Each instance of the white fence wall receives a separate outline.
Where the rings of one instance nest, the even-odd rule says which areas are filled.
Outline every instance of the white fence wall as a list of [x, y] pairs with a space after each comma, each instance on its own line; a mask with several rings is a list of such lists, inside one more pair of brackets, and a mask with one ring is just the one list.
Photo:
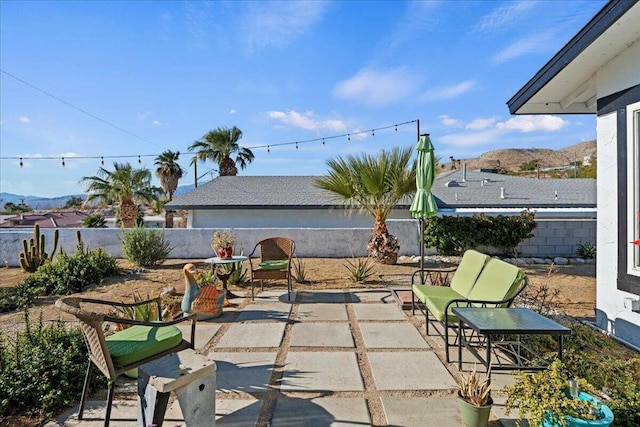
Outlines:
[[[283, 236], [292, 238], [296, 243], [296, 254], [301, 257], [317, 257], [340, 258], [366, 255], [366, 245], [371, 235], [372, 230], [368, 228], [335, 229], [309, 228], [235, 228], [238, 238], [235, 251], [243, 249], [245, 254], [250, 253], [259, 240], [274, 236]], [[526, 256], [574, 256], [577, 245], [587, 242], [595, 243], [596, 220], [546, 220], [541, 222], [534, 232], [535, 236], [523, 244], [520, 249], [521, 253]], [[214, 256], [213, 251], [210, 246], [212, 234], [215, 229], [207, 228], [196, 229], [165, 229], [165, 236], [173, 248], [169, 256], [173, 258], [196, 259]], [[3, 266], [18, 266], [18, 257], [22, 249], [22, 240], [31, 238], [32, 229], [5, 229], [0, 232], [0, 261]], [[81, 233], [85, 246], [92, 248], [103, 247], [108, 253], [118, 257], [122, 257], [121, 242], [122, 232], [118, 229], [92, 229], [82, 228]], [[400, 255], [415, 255], [419, 253], [418, 220], [389, 220], [388, 224], [390, 232], [399, 238]], [[77, 229], [60, 228], [59, 247], [71, 254], [75, 251]], [[53, 229], [41, 229], [41, 233], [46, 236], [46, 250], [50, 252], [53, 241]]]

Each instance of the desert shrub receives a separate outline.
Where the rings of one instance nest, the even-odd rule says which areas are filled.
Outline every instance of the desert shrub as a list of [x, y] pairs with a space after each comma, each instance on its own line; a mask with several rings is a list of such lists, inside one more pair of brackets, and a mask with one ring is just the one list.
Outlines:
[[125, 258], [137, 266], [150, 266], [160, 264], [166, 260], [172, 248], [169, 242], [165, 240], [164, 232], [160, 230], [148, 229], [140, 227], [135, 227], [128, 230], [123, 230], [122, 245], [122, 251]]
[[106, 277], [117, 275], [120, 271], [116, 259], [108, 254], [101, 248], [90, 250], [80, 250], [73, 255], [69, 255], [63, 252], [58, 255], [55, 260], [47, 262], [35, 272], [26, 277], [22, 284], [23, 290], [22, 295], [34, 294], [57, 295], [66, 295], [82, 291], [87, 286], [99, 283]]
[[576, 250], [576, 254], [580, 257], [588, 259], [592, 259], [596, 257], [596, 247], [593, 243], [587, 242], [586, 243], [580, 244]]
[[369, 257], [360, 258], [352, 257], [351, 261], [347, 259], [344, 265], [349, 273], [349, 277], [352, 281], [364, 283], [375, 273], [375, 262], [373, 258]]
[[296, 256], [292, 263], [293, 271], [293, 276], [297, 283], [304, 284], [309, 282], [306, 272], [306, 266], [303, 260], [297, 257]]
[[507, 253], [515, 254], [517, 246], [524, 240], [533, 236], [532, 232], [537, 225], [535, 221], [534, 212], [524, 211], [518, 215], [512, 216], [488, 216], [483, 214], [470, 217], [459, 217], [445, 216], [428, 218], [425, 222], [425, 246], [435, 248], [440, 255], [461, 255], [465, 250], [485, 246], [495, 247]]
[[[82, 334], [79, 328], [66, 329], [62, 321], [58, 321], [44, 325], [41, 316], [38, 321], [32, 324], [25, 312], [25, 329], [10, 337], [0, 331], [0, 415], [5, 416], [21, 414], [40, 415], [43, 419], [76, 401], [81, 394], [88, 357]], [[105, 380], [103, 376], [97, 376], [92, 382], [97, 387], [104, 386]]]

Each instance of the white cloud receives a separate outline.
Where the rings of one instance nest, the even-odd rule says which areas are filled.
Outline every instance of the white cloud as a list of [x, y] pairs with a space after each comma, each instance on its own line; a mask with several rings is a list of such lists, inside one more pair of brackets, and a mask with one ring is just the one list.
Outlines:
[[517, 21], [526, 16], [527, 11], [536, 5], [537, 1], [526, 1], [508, 2], [497, 7], [488, 14], [481, 17], [480, 20], [476, 26], [475, 30], [481, 32], [488, 32], [500, 30], [505, 30], [511, 28]]
[[290, 110], [286, 112], [280, 111], [270, 111], [267, 113], [269, 117], [282, 123], [288, 125], [308, 130], [316, 131], [325, 130], [340, 132], [346, 130], [346, 125], [340, 120], [333, 119], [323, 120], [318, 120], [312, 111], [308, 111], [301, 113], [294, 110]]
[[237, 111], [236, 110], [232, 108], [229, 112], [229, 114], [236, 114]]
[[449, 127], [457, 127], [461, 126], [463, 122], [461, 120], [452, 118], [447, 115], [441, 115], [437, 117], [443, 125]]
[[451, 99], [461, 95], [471, 90], [475, 85], [475, 80], [467, 80], [452, 86], [444, 87], [432, 90], [427, 92], [423, 97], [426, 100]]
[[289, 44], [310, 30], [313, 25], [321, 20], [327, 6], [327, 2], [321, 1], [288, 1], [284, 2], [278, 1], [263, 2], [247, 2], [248, 9], [243, 14], [243, 19], [240, 26], [240, 33], [244, 36], [247, 49], [251, 52], [270, 47], [280, 48]]
[[465, 126], [466, 129], [479, 130], [485, 129], [488, 128], [493, 127], [496, 121], [496, 120], [495, 116], [491, 118], [481, 118], [475, 119], [469, 123]]
[[398, 68], [393, 70], [383, 71], [368, 69], [363, 69], [353, 76], [337, 84], [333, 90], [333, 94], [338, 97], [343, 98], [357, 100], [369, 105], [381, 106], [395, 103], [411, 95], [417, 81], [416, 77], [402, 69]]
[[154, 120], [150, 123], [155, 126], [159, 126], [163, 124], [158, 120]]
[[439, 138], [440, 141], [446, 144], [459, 147], [468, 147], [486, 144], [495, 141], [498, 136], [502, 133], [499, 129], [492, 128], [477, 132], [463, 132], [445, 135]]
[[553, 45], [552, 40], [556, 30], [551, 30], [544, 33], [537, 34], [520, 39], [503, 49], [493, 57], [493, 61], [497, 63], [502, 63], [522, 56], [531, 53], [543, 53], [549, 51], [549, 46]]
[[24, 116], [20, 116], [18, 119], [21, 123], [25, 123], [25, 124], [30, 122], [30, 119], [28, 117]]
[[508, 130], [514, 130], [524, 133], [536, 131], [542, 131], [551, 132], [559, 130], [569, 124], [569, 122], [557, 116], [545, 115], [525, 115], [512, 118], [504, 122], [500, 122], [495, 125], [497, 129]]

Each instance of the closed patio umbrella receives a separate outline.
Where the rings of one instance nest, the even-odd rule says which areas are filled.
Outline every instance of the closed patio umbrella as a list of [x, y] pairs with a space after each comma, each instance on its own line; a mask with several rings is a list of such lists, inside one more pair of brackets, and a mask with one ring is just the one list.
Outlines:
[[[420, 268], [424, 269], [424, 230], [425, 226], [424, 219], [435, 215], [438, 209], [435, 199], [431, 191], [435, 177], [435, 163], [434, 148], [428, 134], [424, 134], [420, 136], [417, 146], [418, 155], [416, 169], [416, 193], [410, 209], [412, 216], [419, 219], [420, 227]], [[424, 283], [424, 277], [421, 273], [421, 282]]]

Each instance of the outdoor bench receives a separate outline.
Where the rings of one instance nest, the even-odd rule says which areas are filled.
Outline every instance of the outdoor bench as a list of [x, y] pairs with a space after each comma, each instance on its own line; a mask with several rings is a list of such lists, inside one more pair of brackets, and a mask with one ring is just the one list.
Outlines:
[[[453, 273], [449, 286], [440, 286], [417, 283], [413, 281], [422, 270], [415, 271], [412, 280], [412, 313], [415, 314], [416, 307], [425, 314], [425, 331], [429, 334], [430, 315], [437, 321], [444, 323], [444, 337], [447, 362], [450, 362], [449, 353], [449, 335], [448, 330], [450, 324], [454, 326], [458, 323], [458, 319], [452, 311], [453, 307], [509, 307], [513, 301], [529, 283], [524, 271], [513, 265], [473, 250], [467, 250], [464, 255], [458, 267]], [[419, 306], [418, 301], [422, 302], [423, 307]]]

